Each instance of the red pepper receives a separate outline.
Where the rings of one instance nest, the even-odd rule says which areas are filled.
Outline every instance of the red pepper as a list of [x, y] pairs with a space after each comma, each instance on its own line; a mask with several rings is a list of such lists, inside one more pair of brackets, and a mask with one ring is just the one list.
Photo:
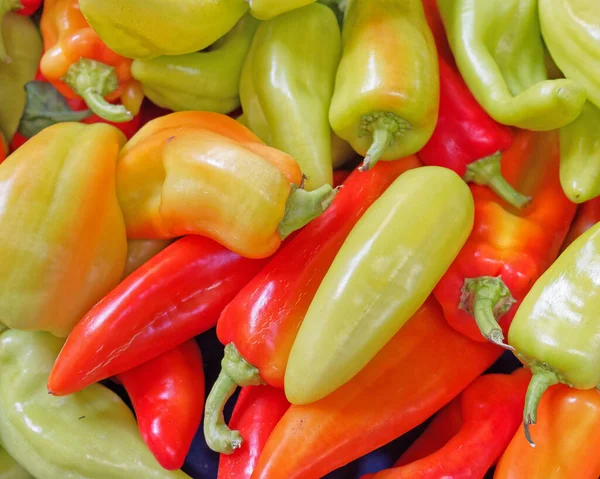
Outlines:
[[573, 241], [590, 228], [600, 221], [600, 196], [584, 203], [579, 206], [577, 214], [573, 222], [562, 246], [561, 251], [567, 248]]
[[[435, 288], [434, 294], [442, 306], [446, 318], [452, 327], [475, 340], [481, 341], [485, 338], [502, 345], [505, 333], [516, 311], [518, 303], [523, 299], [536, 280], [555, 259], [576, 211], [576, 206], [567, 199], [561, 187], [559, 179], [559, 149], [557, 132], [533, 132], [521, 130], [517, 132], [511, 149], [504, 154], [502, 166], [507, 179], [533, 196], [533, 200], [526, 208], [521, 210], [509, 206], [488, 189], [477, 185], [471, 186], [475, 204], [475, 222], [471, 236], [445, 275]], [[500, 327], [496, 321], [501, 317]]]
[[17, 14], [25, 16], [30, 16], [34, 14], [41, 6], [44, 0], [19, 0], [20, 5], [21, 3], [21, 8], [15, 11]]
[[267, 260], [253, 260], [241, 257], [210, 239], [198, 236], [187, 236], [170, 245], [132, 273], [90, 310], [72, 331], [56, 361], [48, 382], [48, 390], [55, 395], [67, 395], [101, 380], [133, 368], [183, 343], [214, 326], [222, 310], [265, 264]]
[[245, 440], [241, 448], [229, 455], [221, 454], [218, 473], [218, 479], [250, 479], [263, 448], [270, 434], [290, 405], [283, 391], [269, 386], [250, 386], [242, 389], [238, 398], [230, 422], [230, 426], [240, 431]]
[[166, 469], [173, 470], [181, 468], [201, 421], [204, 398], [204, 376], [201, 352], [195, 340], [191, 340], [135, 368], [118, 375], [118, 379], [124, 386], [132, 402], [142, 438], [159, 463]]
[[336, 187], [342, 185], [351, 172], [346, 170], [335, 170], [333, 173], [333, 186]]
[[[456, 478], [464, 477], [483, 478], [491, 466], [497, 461], [508, 445], [521, 424], [526, 390], [532, 374], [522, 368], [509, 375], [485, 375], [479, 378], [447, 407], [451, 408], [457, 403], [459, 407], [462, 423], [458, 433], [437, 451], [415, 462], [364, 476], [360, 479], [436, 479], [449, 477]], [[444, 409], [440, 413], [443, 419]], [[436, 418], [431, 425], [435, 426]]]

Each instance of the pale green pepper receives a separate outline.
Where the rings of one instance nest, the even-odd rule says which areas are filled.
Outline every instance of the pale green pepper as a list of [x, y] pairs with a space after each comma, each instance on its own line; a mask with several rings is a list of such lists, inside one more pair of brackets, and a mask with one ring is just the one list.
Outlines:
[[2, 448], [0, 446], [0, 479], [35, 479], [31, 475]]

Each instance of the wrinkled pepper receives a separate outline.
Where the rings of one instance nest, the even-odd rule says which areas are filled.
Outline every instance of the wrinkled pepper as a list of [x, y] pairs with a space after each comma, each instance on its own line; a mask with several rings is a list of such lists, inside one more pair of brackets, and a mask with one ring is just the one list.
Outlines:
[[48, 331], [57, 336], [65, 337], [88, 310], [121, 281], [126, 259], [126, 239], [124, 222], [115, 191], [115, 165], [118, 153], [126, 140], [119, 130], [107, 125], [85, 125], [77, 123], [60, 123], [45, 129], [14, 152], [0, 165], [0, 195], [4, 205], [0, 213], [0, 250], [4, 259], [0, 262], [0, 276], [3, 286], [0, 290], [0, 321], [15, 329]]
[[291, 155], [297, 161], [307, 178], [305, 186], [307, 190], [313, 190], [325, 184], [332, 184], [331, 131], [328, 116], [337, 68], [341, 53], [341, 38], [338, 23], [331, 9], [323, 5], [315, 3], [261, 23], [254, 38], [243, 68], [240, 85], [240, 97], [247, 125], [264, 142]]
[[128, 276], [149, 260], [167, 247], [173, 241], [169, 240], [134, 240], [127, 240], [127, 257], [125, 269], [123, 276], [124, 278]]
[[169, 470], [181, 469], [202, 418], [202, 407], [204, 400], [204, 372], [201, 351], [193, 339], [151, 360], [117, 376], [118, 380], [122, 383], [131, 399], [142, 438], [161, 466]]
[[2, 448], [0, 446], [0, 479], [35, 479], [17, 462]]
[[562, 252], [576, 239], [597, 223], [600, 222], [600, 198], [596, 198], [582, 204], [579, 208], [561, 248]]
[[252, 479], [317, 479], [363, 455], [380, 447], [407, 432], [425, 420], [455, 397], [500, 356], [501, 349], [487, 343], [476, 343], [454, 331], [447, 324], [438, 305], [432, 299], [427, 301], [413, 317], [357, 376], [337, 391], [316, 403], [301, 406], [292, 405], [276, 426], [265, 446]]
[[343, 52], [336, 78], [335, 88], [329, 115], [330, 124], [336, 133], [351, 144], [357, 153], [365, 157], [362, 169], [368, 169], [380, 159], [391, 160], [403, 157], [417, 152], [426, 144], [433, 132], [437, 118], [439, 99], [439, 77], [435, 43], [426, 19], [421, 0], [350, 0], [345, 13], [343, 29]]
[[141, 439], [132, 413], [117, 395], [103, 386], [95, 385], [66, 398], [56, 398], [48, 394], [46, 387], [46, 379], [63, 341], [42, 332], [4, 331], [0, 336], [0, 444], [37, 479], [68, 478], [89, 478], [120, 479], [124, 477], [135, 477], [151, 479], [181, 479], [189, 477], [181, 471], [170, 472], [163, 469], [156, 461]]
[[57, 395], [70, 394], [98, 381], [131, 369], [172, 349], [214, 326], [222, 310], [265, 264], [265, 260], [248, 260], [230, 251], [207, 238], [196, 236], [188, 236], [173, 243], [131, 274], [91, 309], [71, 333], [58, 357], [48, 382], [49, 391]]
[[268, 20], [285, 13], [306, 6], [316, 1], [314, 0], [248, 0], [252, 14], [257, 18], [261, 20]]
[[[249, 282], [222, 312], [217, 325], [217, 334], [220, 341], [226, 345], [226, 354], [229, 360], [224, 360], [222, 370], [207, 400], [205, 419], [205, 438], [210, 447], [220, 452], [230, 454], [241, 444], [243, 437], [239, 432], [230, 430], [225, 424], [222, 417], [223, 406], [239, 385], [264, 383], [280, 389], [284, 388], [284, 375], [290, 351], [299, 327], [320, 284], [345, 240], [363, 214], [401, 173], [421, 165], [415, 157], [409, 157], [403, 160], [377, 165], [373, 170], [364, 173], [355, 170], [347, 180], [329, 209], [321, 216], [297, 234], [273, 259], [264, 269]], [[242, 371], [243, 377], [237, 376], [230, 366]]]
[[402, 174], [368, 210], [348, 236], [320, 285], [301, 325], [291, 350], [285, 374], [285, 389], [288, 400], [294, 404], [306, 404], [322, 398], [334, 391], [356, 375], [396, 333], [424, 302], [461, 249], [471, 232], [474, 214], [473, 199], [468, 187], [457, 174], [447, 169], [438, 167], [421, 167]]
[[554, 132], [517, 131], [512, 147], [503, 155], [502, 168], [505, 178], [518, 189], [534, 199], [525, 209], [516, 209], [507, 204], [486, 187], [471, 185], [475, 206], [475, 222], [472, 234], [452, 265], [435, 288], [434, 293], [443, 308], [445, 317], [453, 328], [476, 341], [490, 340], [500, 345], [519, 305], [534, 283], [556, 257], [576, 211], [576, 206], [565, 197], [559, 182], [559, 156], [558, 134]]
[[585, 88], [576, 81], [565, 79], [548, 80], [544, 59], [544, 49], [540, 29], [538, 13], [538, 0], [439, 0], [438, 4], [449, 42], [458, 67], [472, 94], [492, 118], [500, 123], [533, 130], [549, 130], [561, 127], [573, 121], [580, 113], [586, 98]]
[[225, 115], [207, 112], [178, 112], [154, 120], [145, 125], [127, 144], [121, 151], [117, 165], [117, 192], [124, 215], [129, 238], [164, 239], [190, 234], [200, 234], [210, 237], [240, 255], [253, 258], [267, 257], [274, 253], [285, 237], [319, 215], [330, 203], [335, 195], [330, 185], [325, 185], [311, 193], [301, 188], [302, 174], [295, 160], [286, 154], [263, 144], [252, 132], [235, 120]]

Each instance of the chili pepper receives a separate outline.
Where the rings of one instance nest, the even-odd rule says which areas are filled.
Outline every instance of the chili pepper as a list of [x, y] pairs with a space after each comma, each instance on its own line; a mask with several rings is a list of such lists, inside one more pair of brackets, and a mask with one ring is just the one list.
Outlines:
[[561, 248], [561, 252], [565, 250], [573, 241], [597, 223], [600, 222], [600, 198], [595, 198], [595, 199], [587, 201], [580, 206], [574, 220], [571, 225], [569, 232]]
[[123, 276], [124, 278], [130, 275], [134, 271], [144, 264], [161, 251], [165, 249], [173, 241], [169, 240], [128, 240], [127, 255], [127, 259], [125, 269]]
[[49, 331], [57, 336], [66, 336], [85, 313], [120, 281], [126, 261], [126, 238], [123, 217], [118, 205], [115, 190], [115, 164], [119, 150], [125, 142], [124, 136], [116, 129], [107, 125], [84, 125], [77, 123], [60, 123], [44, 129], [7, 158], [0, 168], [0, 197], [4, 199], [0, 216], [0, 249], [3, 259], [0, 265], [0, 275], [5, 284], [0, 290], [0, 317], [7, 326], [16, 329]]
[[127, 144], [121, 152], [117, 168], [117, 192], [124, 215], [129, 238], [158, 239], [172, 238], [186, 234], [200, 234], [208, 236], [241, 255], [254, 258], [271, 256], [279, 246], [283, 238], [319, 215], [331, 202], [335, 193], [328, 184], [310, 193], [298, 187], [302, 180], [299, 166], [289, 155], [264, 145], [253, 133], [238, 122], [224, 115], [207, 112], [178, 112], [157, 119], [144, 126]]
[[85, 390], [65, 398], [56, 398], [48, 394], [45, 382], [63, 341], [48, 334], [17, 331], [5, 331], [0, 336], [0, 441], [10, 455], [27, 469], [34, 477], [45, 478], [101, 478], [111, 479], [141, 477], [151, 479], [181, 479], [189, 477], [181, 471], [169, 472], [160, 467], [141, 439], [132, 413], [116, 394], [101, 385], [93, 385]]
[[[313, 3], [317, 0], [248, 0], [252, 14], [257, 18], [261, 20], [268, 20], [285, 13], [305, 6]], [[308, 35], [305, 39], [309, 40]]]
[[346, 9], [343, 30], [343, 52], [337, 75], [329, 116], [331, 125], [336, 134], [350, 143], [358, 154], [366, 157], [362, 169], [368, 169], [380, 159], [392, 160], [415, 153], [423, 147], [432, 135], [436, 123], [439, 100], [439, 73], [434, 40], [426, 20], [421, 0], [351, 0]]
[[190, 110], [200, 110], [227, 113], [240, 107], [239, 88], [242, 66], [249, 49], [258, 24], [256, 20], [247, 13], [234, 28], [208, 50], [181, 55], [163, 56], [146, 60], [135, 60], [132, 64], [132, 74], [141, 84], [145, 95], [155, 104], [175, 111]]
[[266, 444], [253, 475], [253, 479], [317, 479], [329, 472], [391, 441], [418, 425], [457, 395], [499, 357], [501, 350], [493, 345], [473, 342], [451, 329], [444, 320], [441, 310], [434, 300], [428, 300], [413, 317], [357, 376], [337, 391], [316, 403], [301, 406], [292, 405], [277, 425]]
[[[302, 170], [307, 175], [306, 190], [313, 190], [325, 184], [332, 184], [331, 131], [328, 116], [337, 68], [341, 53], [341, 38], [338, 23], [331, 9], [323, 5], [315, 3], [261, 22], [244, 63], [240, 85], [240, 97], [247, 125], [266, 143], [289, 154], [297, 160]], [[297, 41], [301, 37], [305, 39], [301, 42]]]
[[191, 340], [155, 358], [128, 371], [119, 374], [118, 378], [125, 388], [132, 401], [141, 436], [161, 466], [170, 471], [181, 468], [202, 418], [202, 406], [204, 399], [204, 377], [202, 357], [195, 340]]
[[220, 457], [218, 475], [218, 479], [250, 479], [261, 452], [270, 434], [290, 405], [281, 390], [267, 386], [259, 387], [250, 386], [242, 389], [237, 401], [229, 424], [241, 433], [245, 440], [243, 446], [233, 454], [227, 455], [223, 453]]
[[512, 208], [486, 188], [476, 185], [471, 186], [475, 204], [475, 223], [472, 234], [452, 265], [433, 292], [444, 309], [444, 315], [452, 327], [476, 341], [488, 340], [501, 344], [518, 306], [533, 284], [556, 257], [577, 207], [566, 198], [561, 188], [558, 175], [559, 153], [558, 136], [556, 132], [538, 133], [518, 130], [511, 149], [504, 153], [502, 163], [503, 173], [510, 183], [533, 198], [532, 202], [522, 210]]
[[11, 63], [12, 58], [7, 50], [3, 36], [3, 19], [9, 12], [13, 12], [23, 16], [29, 16], [36, 12], [42, 4], [42, 0], [0, 0], [0, 63]]
[[335, 187], [342, 185], [346, 180], [350, 174], [352, 172], [345, 170], [337, 170], [333, 172], [333, 183]]
[[490, 0], [483, 2], [475, 0], [447, 0], [439, 3], [440, 13], [446, 30], [449, 43], [462, 76], [477, 101], [493, 119], [503, 124], [531, 130], [549, 130], [562, 127], [575, 119], [580, 113], [586, 98], [585, 88], [577, 82], [566, 79], [548, 80], [544, 62], [544, 49], [539, 24], [537, 0]]
[[207, 238], [189, 235], [173, 243], [131, 274], [89, 311], [77, 325], [67, 340], [57, 360], [48, 382], [48, 388], [53, 394], [66, 395], [101, 380], [131, 369], [170, 350], [214, 326], [221, 311], [265, 264], [266, 260], [248, 260], [230, 251]]
[[473, 200], [469, 189], [459, 176], [447, 169], [436, 167], [422, 167], [407, 172], [400, 176], [369, 209], [350, 233], [320, 285], [301, 325], [291, 351], [285, 375], [285, 389], [288, 400], [294, 404], [306, 404], [322, 398], [339, 388], [361, 370], [421, 306], [461, 249], [470, 234], [473, 223]]
[[0, 479], [35, 479], [28, 472], [7, 453], [4, 449], [0, 447]]
[[[207, 400], [205, 418], [205, 437], [210, 447], [225, 453], [230, 453], [241, 443], [242, 437], [238, 432], [229, 430], [222, 420], [221, 413], [225, 403], [240, 383], [227, 366], [238, 364], [242, 366], [248, 382], [260, 383], [261, 380], [274, 387], [282, 389], [284, 385], [284, 375], [290, 350], [299, 327], [319, 285], [348, 235], [362, 215], [401, 173], [421, 165], [415, 157], [410, 157], [405, 160], [379, 165], [371, 171], [363, 173], [356, 171], [349, 177], [330, 208], [320, 217], [297, 234], [256, 277], [249, 282], [222, 312], [217, 325], [217, 333], [220, 341], [228, 347], [226, 352], [232, 363], [225, 361], [220, 375]], [[260, 378], [256, 378], [256, 369], [260, 374]]]

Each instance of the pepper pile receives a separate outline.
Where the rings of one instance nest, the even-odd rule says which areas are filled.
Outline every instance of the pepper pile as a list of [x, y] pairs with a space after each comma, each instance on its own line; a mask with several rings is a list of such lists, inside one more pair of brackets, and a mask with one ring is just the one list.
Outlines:
[[596, 0], [176, 0], [168, 2], [127, 0], [0, 0], [0, 478], [77, 479], [286, 479], [599, 478], [600, 459], [594, 448], [600, 438], [600, 141], [600, 6]]

